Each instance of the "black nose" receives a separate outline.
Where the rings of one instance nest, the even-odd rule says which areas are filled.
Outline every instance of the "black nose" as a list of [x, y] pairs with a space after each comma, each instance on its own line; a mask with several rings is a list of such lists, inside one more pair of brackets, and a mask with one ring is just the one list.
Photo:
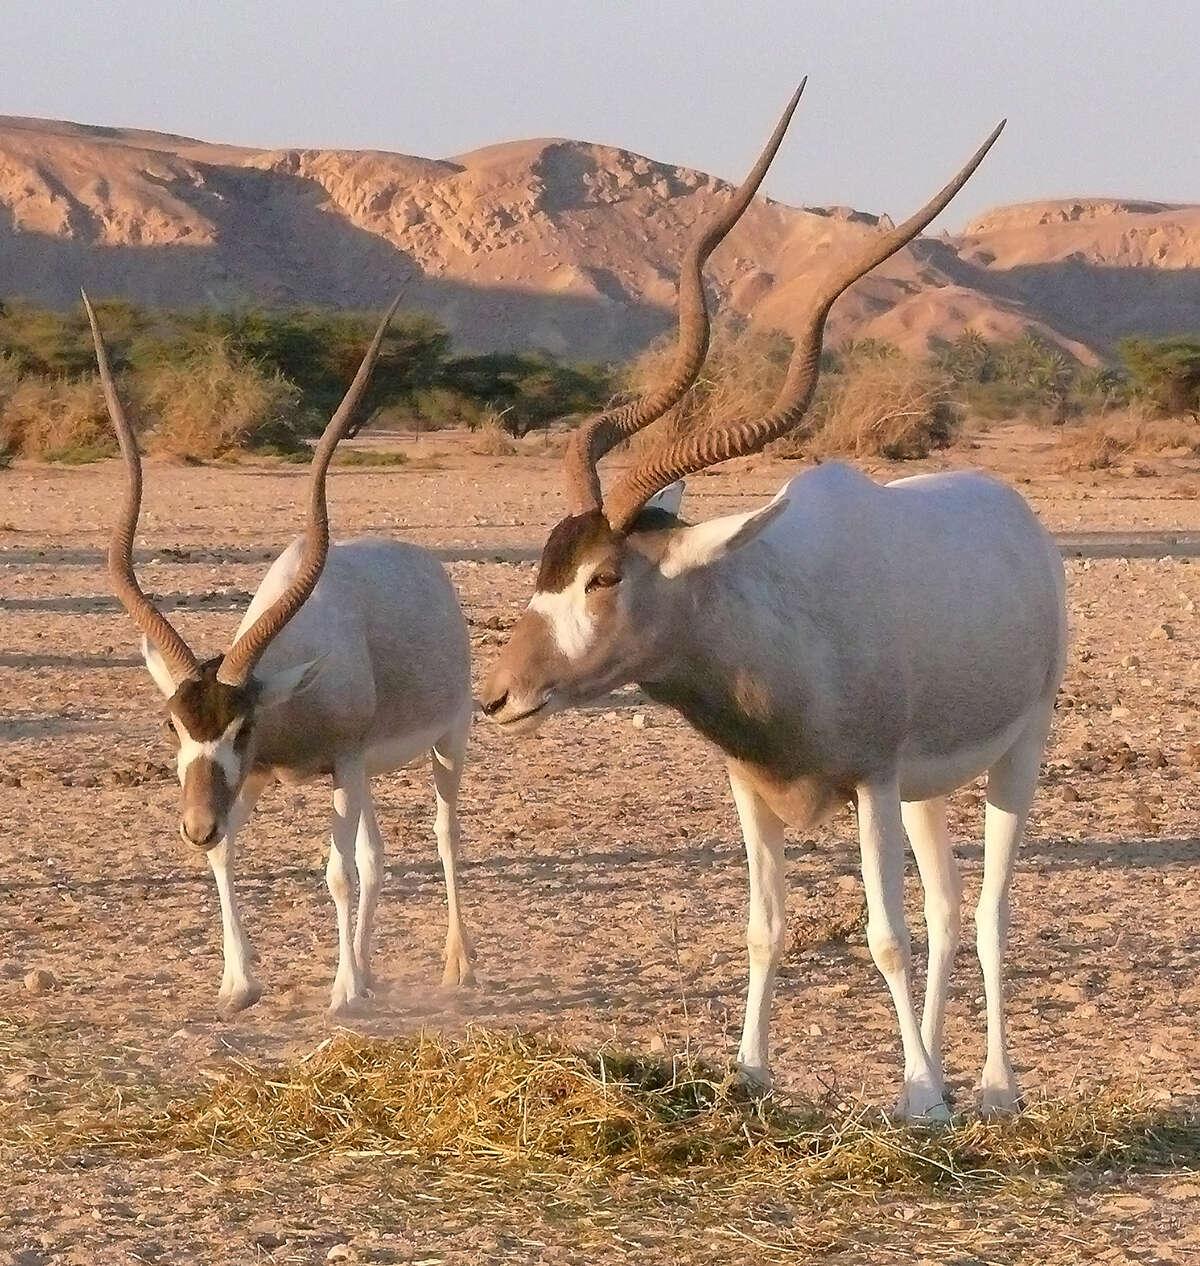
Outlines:
[[504, 707], [508, 700], [508, 691], [505, 690], [490, 698], [482, 701], [482, 707], [485, 714], [489, 716], [494, 715]]

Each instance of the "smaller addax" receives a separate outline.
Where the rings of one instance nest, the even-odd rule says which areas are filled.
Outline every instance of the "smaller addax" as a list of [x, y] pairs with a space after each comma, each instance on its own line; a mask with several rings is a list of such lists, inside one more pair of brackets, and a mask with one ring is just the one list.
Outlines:
[[[1065, 654], [1064, 576], [1056, 546], [1018, 494], [977, 473], [910, 478], [882, 487], [838, 463], [824, 465], [791, 481], [766, 507], [691, 526], [676, 517], [685, 475], [750, 452], [799, 427], [816, 387], [825, 319], [839, 294], [914, 238], [949, 202], [985, 157], [999, 127], [946, 187], [906, 222], [870, 237], [848, 257], [833, 260], [812, 294], [781, 397], [767, 417], [736, 420], [650, 448], [602, 494], [596, 463], [617, 444], [664, 414], [691, 386], [704, 360], [709, 332], [700, 267], [750, 201], [796, 104], [794, 97], [765, 153], [722, 217], [693, 244], [680, 275], [678, 350], [673, 374], [664, 387], [580, 427], [566, 456], [571, 515], [554, 527], [544, 548], [534, 596], [486, 681], [485, 712], [516, 733], [631, 681], [677, 711], [724, 752], [750, 864], [749, 989], [739, 1060], [748, 1079], [767, 1082], [770, 999], [785, 940], [784, 824], [809, 830], [847, 801], [857, 805], [870, 949], [894, 999], [904, 1051], [903, 1114], [933, 1119], [946, 1118], [941, 1049], [947, 989], [959, 933], [961, 892], [943, 796], [987, 771], [984, 880], [975, 920], [987, 1003], [988, 1040], [982, 1080], [985, 1110], [1012, 1110], [1018, 1101], [1005, 1038], [1003, 963], [1012, 870], [1034, 789]], [[906, 830], [924, 883], [930, 959], [923, 1019], [914, 1010], [903, 900], [904, 838]]]
[[[373, 923], [382, 879], [383, 845], [372, 804], [369, 779], [430, 753], [437, 803], [435, 830], [447, 887], [449, 912], [444, 985], [472, 981], [472, 950], [459, 911], [456, 859], [459, 842], [456, 803], [472, 712], [467, 627], [451, 584], [437, 560], [419, 547], [380, 539], [330, 544], [325, 487], [329, 463], [365, 392], [398, 298], [384, 318], [342, 403], [322, 434], [313, 456], [306, 532], [270, 566], [226, 654], [201, 662], [136, 582], [131, 553], [141, 505], [142, 475], [137, 441], [120, 400], [95, 312], [84, 294], [106, 403], [125, 462], [128, 487], [109, 547], [109, 571], [116, 595], [142, 633], [145, 664], [165, 698], [182, 791], [180, 835], [206, 852], [218, 887], [223, 919], [224, 973], [219, 996], [224, 1011], [236, 1012], [256, 1002], [263, 991], [250, 970], [251, 955], [234, 884], [235, 840], [263, 790], [276, 779], [289, 784], [328, 774], [334, 784], [332, 838], [326, 877], [337, 911], [339, 951], [330, 1007], [336, 1012], [354, 1007], [369, 995]], [[357, 926], [352, 925], [353, 868], [359, 883]]]

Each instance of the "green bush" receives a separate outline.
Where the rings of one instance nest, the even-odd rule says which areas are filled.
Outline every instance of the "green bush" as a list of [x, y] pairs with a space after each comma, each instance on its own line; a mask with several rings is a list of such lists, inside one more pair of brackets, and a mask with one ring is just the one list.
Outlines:
[[1200, 336], [1180, 336], [1160, 340], [1151, 340], [1135, 337], [1126, 338], [1118, 344], [1119, 353], [1130, 380], [1132, 391], [1136, 397], [1149, 403], [1165, 416], [1200, 412]]

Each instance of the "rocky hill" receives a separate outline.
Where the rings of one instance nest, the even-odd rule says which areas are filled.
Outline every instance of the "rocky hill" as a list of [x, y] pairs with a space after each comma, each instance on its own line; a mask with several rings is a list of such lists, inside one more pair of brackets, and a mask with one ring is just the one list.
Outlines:
[[[175, 308], [243, 304], [379, 307], [404, 282], [410, 305], [438, 315], [465, 348], [541, 348], [576, 357], [623, 357], [645, 344], [670, 318], [678, 259], [693, 228], [729, 195], [724, 181], [608, 147], [566, 140], [516, 141], [441, 161], [380, 152], [242, 149], [161, 134], [29, 119], [0, 118], [0, 294], [62, 308], [76, 302], [80, 283], [96, 294]], [[952, 338], [968, 325], [991, 337], [1012, 337], [1030, 328], [1090, 362], [1126, 332], [1165, 333], [1200, 329], [1200, 207], [1095, 198], [1004, 207], [978, 218], [961, 237], [922, 237], [838, 303], [831, 338], [876, 336], [923, 353], [932, 338]], [[760, 198], [714, 258], [708, 272], [719, 303], [758, 322], [789, 329], [827, 255], [880, 228], [880, 217], [843, 208], [794, 208]]]

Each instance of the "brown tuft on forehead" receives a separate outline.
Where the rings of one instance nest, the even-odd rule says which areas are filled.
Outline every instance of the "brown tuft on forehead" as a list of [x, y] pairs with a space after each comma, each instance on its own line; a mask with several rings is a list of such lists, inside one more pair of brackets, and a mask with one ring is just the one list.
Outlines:
[[577, 573], [580, 563], [590, 555], [601, 553], [615, 546], [619, 540], [600, 511], [590, 511], [584, 514], [570, 516], [560, 521], [553, 529], [544, 547], [536, 583], [536, 592], [560, 592], [567, 588]]
[[191, 738], [198, 742], [206, 742], [218, 739], [233, 721], [248, 714], [252, 706], [252, 694], [249, 689], [230, 685], [217, 680], [216, 673], [222, 658], [216, 657], [200, 665], [201, 677], [185, 679], [168, 703], [168, 709], [177, 716]]

